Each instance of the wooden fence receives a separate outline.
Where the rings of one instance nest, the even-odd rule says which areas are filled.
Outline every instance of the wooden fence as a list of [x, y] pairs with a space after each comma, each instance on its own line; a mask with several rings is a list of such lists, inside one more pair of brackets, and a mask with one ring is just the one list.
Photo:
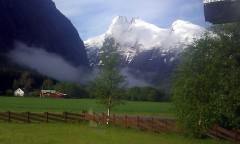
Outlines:
[[103, 113], [101, 114], [92, 113], [94, 114], [86, 114], [86, 115], [85, 119], [88, 120], [93, 121], [97, 123], [101, 123], [105, 124], [108, 123], [112, 125], [115, 125], [127, 128], [130, 128], [142, 130], [153, 132], [175, 132], [178, 130], [175, 124], [175, 118], [163, 117], [146, 117], [122, 115], [116, 115], [114, 114], [109, 116]]
[[175, 125], [175, 118], [151, 117], [130, 116], [126, 115], [116, 115], [114, 114], [110, 116], [108, 116], [104, 113], [100, 114], [92, 113], [94, 114], [86, 113], [79, 114], [77, 113], [64, 112], [61, 114], [51, 113], [47, 112], [43, 113], [31, 113], [33, 112], [18, 113], [7, 111], [9, 112], [0, 113], [0, 120], [8, 122], [11, 122], [18, 121], [27, 123], [42, 122], [48, 123], [53, 122], [64, 122], [62, 123], [73, 122], [88, 121], [92, 121], [99, 124], [109, 124], [123, 127], [127, 128], [131, 128], [148, 131], [153, 132], [176, 132], [177, 130], [176, 126]]
[[79, 114], [67, 112], [65, 112], [62, 114], [51, 113], [47, 112], [43, 113], [31, 113], [33, 112], [18, 113], [7, 111], [9, 112], [0, 113], [0, 120], [10, 122], [14, 121], [18, 121], [27, 123], [40, 122], [47, 122], [45, 123], [52, 122], [71, 122], [82, 121], [85, 119], [85, 115], [83, 114]]
[[208, 136], [212, 138], [217, 140], [221, 139], [231, 142], [231, 143], [240, 144], [240, 130], [239, 126], [238, 128], [233, 128], [232, 130], [228, 130], [216, 125], [213, 129], [209, 131]]
[[[18, 113], [7, 111], [9, 112], [0, 112], [0, 121], [13, 122], [18, 121], [26, 123], [31, 123], [42, 122], [46, 123], [57, 122], [61, 122], [65, 123], [72, 122], [91, 121], [100, 124], [109, 124], [129, 128], [137, 129], [152, 132], [178, 132], [179, 130], [176, 125], [175, 118], [171, 117], [151, 117], [137, 116], [119, 115], [115, 115], [115, 114], [108, 116], [104, 113], [100, 114], [92, 113], [94, 114], [86, 113], [80, 113], [82, 114], [68, 112], [64, 112], [61, 114], [51, 113], [47, 112], [43, 113], [31, 113], [33, 112]], [[212, 138], [217, 140], [222, 139], [231, 142], [235, 144], [240, 144], [240, 128], [235, 128], [231, 130], [228, 130], [218, 126], [216, 126], [211, 130], [209, 131], [208, 136]]]

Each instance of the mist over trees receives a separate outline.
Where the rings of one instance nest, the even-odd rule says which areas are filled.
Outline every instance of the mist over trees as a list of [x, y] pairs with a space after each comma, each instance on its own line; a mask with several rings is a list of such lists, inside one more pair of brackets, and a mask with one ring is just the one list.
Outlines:
[[207, 35], [193, 44], [185, 51], [179, 68], [174, 77], [175, 79], [173, 83], [172, 89], [173, 101], [178, 119], [182, 128], [184, 128], [188, 134], [201, 137], [216, 124], [226, 128], [230, 128], [239, 125], [240, 121], [240, 47], [240, 24], [232, 24], [230, 25], [212, 27], [216, 35], [207, 34]]

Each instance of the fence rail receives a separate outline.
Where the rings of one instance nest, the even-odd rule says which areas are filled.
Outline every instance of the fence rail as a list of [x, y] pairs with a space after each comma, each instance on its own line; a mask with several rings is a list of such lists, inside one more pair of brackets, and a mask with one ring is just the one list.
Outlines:
[[231, 142], [231, 143], [240, 144], [240, 127], [232, 129], [233, 130], [228, 130], [216, 125], [213, 129], [209, 131], [208, 136], [212, 138], [217, 140], [221, 139]]
[[[26, 123], [32, 123], [41, 122], [43, 123], [60, 122], [64, 123], [73, 122], [90, 121], [101, 124], [106, 124], [106, 123], [117, 126], [121, 126], [121, 127], [137, 129], [152, 132], [178, 132], [179, 130], [176, 125], [175, 118], [167, 117], [146, 117], [122, 115], [116, 115], [114, 114], [109, 116], [104, 113], [100, 114], [92, 113], [94, 114], [87, 113], [83, 113], [79, 114], [79, 113], [64, 112], [61, 114], [45, 112], [46, 113], [34, 113], [30, 112], [20, 113], [13, 112], [7, 111], [9, 112], [0, 112], [0, 121], [11, 122], [19, 121]], [[214, 126], [214, 127], [207, 135], [212, 138], [217, 140], [222, 139], [230, 142], [236, 144], [240, 144], [240, 127], [235, 128], [231, 130], [228, 130], [218, 126]]]
[[11, 122], [18, 121], [26, 123], [43, 122], [47, 123], [56, 122], [64, 122], [62, 123], [73, 122], [88, 121], [92, 121], [101, 124], [106, 124], [106, 123], [114, 125], [121, 126], [127, 128], [131, 128], [148, 131], [153, 132], [176, 132], [177, 128], [174, 123], [175, 123], [174, 120], [158, 117], [144, 117], [136, 116], [120, 115], [116, 115], [114, 114], [109, 116], [104, 113], [100, 114], [92, 113], [94, 114], [87, 113], [83, 113], [79, 114], [79, 113], [64, 112], [61, 114], [47, 112], [43, 113], [34, 113], [30, 112], [20, 113], [13, 112], [7, 111], [9, 112], [4, 112], [0, 113], [0, 120], [2, 121]]

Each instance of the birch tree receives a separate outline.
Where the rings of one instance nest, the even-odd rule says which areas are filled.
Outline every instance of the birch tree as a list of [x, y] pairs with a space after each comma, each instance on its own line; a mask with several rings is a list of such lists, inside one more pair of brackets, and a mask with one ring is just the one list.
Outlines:
[[120, 56], [118, 50], [118, 45], [113, 38], [107, 38], [103, 44], [103, 45], [100, 50], [100, 57], [101, 69], [98, 77], [92, 82], [91, 89], [92, 95], [99, 99], [100, 103], [106, 106], [107, 110], [107, 115], [110, 116], [111, 110], [113, 107], [117, 105], [122, 103], [120, 99], [125, 89], [125, 77], [121, 74], [120, 63]]

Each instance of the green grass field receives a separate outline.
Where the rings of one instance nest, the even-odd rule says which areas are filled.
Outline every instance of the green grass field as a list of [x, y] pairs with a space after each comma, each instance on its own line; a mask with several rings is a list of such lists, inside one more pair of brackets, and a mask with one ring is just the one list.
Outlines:
[[131, 129], [127, 129], [116, 127], [99, 126], [87, 124], [85, 123], [81, 124], [62, 124], [58, 123], [50, 124], [34, 124], [12, 123], [0, 123], [0, 144], [227, 144], [226, 142], [222, 142], [209, 139], [205, 140], [196, 139], [180, 136], [182, 135], [161, 133], [154, 134], [146, 132], [139, 131]]
[[[158, 143], [167, 144], [228, 144], [225, 142], [221, 142], [209, 139], [203, 140], [185, 137], [178, 134], [170, 134], [162, 133], [154, 134], [131, 129], [126, 129], [118, 127], [111, 127], [89, 123], [70, 124], [56, 123], [43, 123], [27, 124], [19, 122], [10, 123], [4, 122], [0, 122], [0, 144], [71, 144], [122, 144], [126, 143], [137, 144], [160, 144]], [[10, 111], [19, 112], [59, 112], [67, 111], [80, 113], [84, 110], [100, 113], [106, 111], [103, 105], [97, 104], [95, 99], [55, 99], [39, 98], [5, 97], [0, 96], [0, 112]], [[117, 114], [142, 115], [173, 115], [173, 109], [171, 103], [153, 102], [132, 102], [126, 101], [124, 105], [118, 106], [111, 112]]]
[[[91, 99], [56, 99], [40, 98], [36, 98], [14, 97], [4, 97], [0, 96], [0, 111], [2, 112], [10, 110], [10, 111], [19, 112], [28, 112], [26, 111], [35, 112], [61, 112], [65, 111], [72, 112], [76, 112], [80, 113], [84, 110], [88, 110], [87, 111], [99, 113], [106, 112], [106, 108], [102, 105], [97, 103], [97, 100]], [[171, 103], [163, 102], [133, 102], [127, 101], [122, 105], [116, 106], [112, 111], [112, 113], [119, 114], [124, 114], [145, 115], [173, 115], [173, 111]]]

